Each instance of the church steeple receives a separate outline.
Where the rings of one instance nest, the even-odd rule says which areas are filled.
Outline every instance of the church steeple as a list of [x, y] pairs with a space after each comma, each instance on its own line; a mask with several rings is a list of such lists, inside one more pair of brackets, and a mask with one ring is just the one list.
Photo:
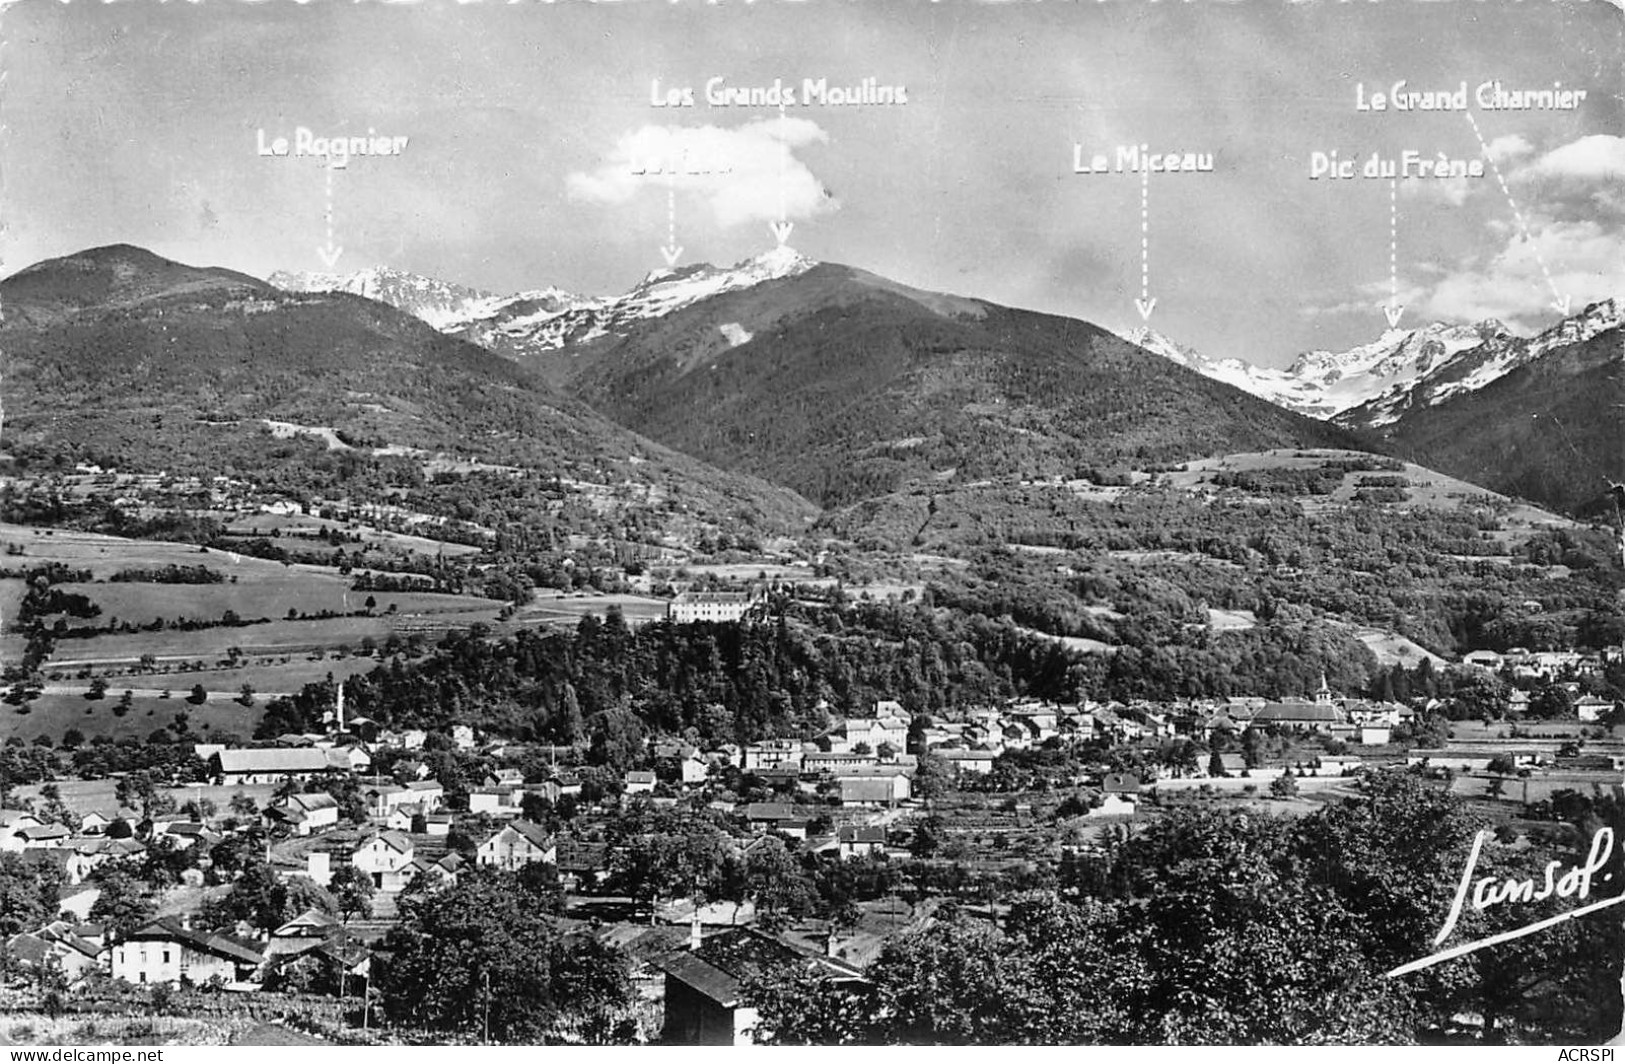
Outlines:
[[1323, 670], [1321, 677], [1320, 685], [1316, 692], [1315, 699], [1316, 704], [1326, 705], [1330, 705], [1333, 700], [1331, 689], [1329, 687], [1325, 673]]

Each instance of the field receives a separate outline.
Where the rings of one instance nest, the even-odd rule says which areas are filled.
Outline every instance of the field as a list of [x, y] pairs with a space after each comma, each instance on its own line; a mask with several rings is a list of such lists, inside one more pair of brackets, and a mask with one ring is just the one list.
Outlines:
[[345, 550], [352, 553], [360, 547], [396, 552], [450, 557], [478, 553], [478, 547], [380, 529], [358, 522], [330, 521], [315, 516], [258, 514], [248, 516], [220, 514], [230, 519], [225, 531], [232, 536], [257, 537], [275, 534], [290, 538], [289, 546], [309, 548], [320, 542], [317, 538], [324, 529], [338, 529], [347, 535], [360, 535], [360, 544], [346, 543]]
[[237, 627], [218, 627], [189, 632], [174, 630], [102, 636], [88, 640], [61, 641], [47, 668], [61, 668], [71, 664], [131, 662], [148, 653], [163, 661], [212, 662], [234, 647], [248, 655], [289, 654], [343, 646], [356, 649], [362, 639], [370, 637], [381, 643], [392, 633], [422, 632], [434, 637], [447, 630], [464, 628], [476, 622], [494, 623], [498, 610], [494, 603], [488, 608], [415, 616], [367, 616], [305, 621], [281, 621]]
[[[377, 667], [377, 660], [361, 653], [365, 639], [383, 645], [392, 634], [436, 640], [445, 632], [481, 622], [495, 626], [504, 604], [488, 599], [421, 592], [361, 592], [350, 590], [351, 578], [325, 567], [273, 562], [185, 544], [128, 540], [110, 536], [0, 524], [0, 544], [24, 552], [6, 556], [5, 568], [21, 570], [54, 562], [91, 573], [91, 581], [55, 585], [62, 591], [86, 596], [102, 609], [98, 618], [68, 620], [70, 627], [167, 622], [219, 622], [228, 611], [255, 623], [184, 630], [177, 628], [60, 639], [42, 670], [46, 686], [40, 697], [22, 706], [0, 706], [0, 738], [46, 736], [59, 740], [68, 727], [93, 735], [145, 737], [186, 711], [193, 735], [217, 731], [250, 736], [267, 699], [333, 676], [340, 679]], [[170, 567], [205, 567], [223, 575], [223, 582], [202, 584], [107, 582], [112, 575], [128, 569], [156, 570]], [[0, 611], [13, 620], [26, 585], [19, 579], [0, 580]], [[629, 617], [664, 613], [664, 603], [624, 598]], [[587, 600], [573, 600], [539, 619], [575, 621]], [[0, 660], [16, 662], [24, 642], [14, 630], [5, 637]], [[132, 710], [118, 718], [111, 711], [124, 689], [135, 692]], [[107, 698], [85, 699], [90, 678], [107, 679]], [[184, 700], [195, 683], [210, 693], [206, 704], [192, 707]], [[247, 708], [233, 702], [245, 683], [256, 690], [256, 705]], [[323, 611], [342, 613], [365, 609], [369, 596], [374, 601], [370, 614], [318, 618]], [[612, 600], [598, 600], [597, 613]], [[153, 665], [137, 665], [150, 654]]]
[[1386, 666], [1400, 664], [1413, 669], [1424, 659], [1431, 660], [1436, 668], [1448, 664], [1444, 659], [1403, 636], [1373, 628], [1356, 628], [1355, 636], [1373, 652], [1379, 665]]
[[[1361, 479], [1370, 476], [1402, 476], [1407, 480], [1405, 506], [1448, 511], [1493, 500], [1499, 508], [1503, 531], [1497, 538], [1515, 544], [1539, 529], [1575, 527], [1569, 519], [1495, 494], [1477, 486], [1411, 463], [1404, 463], [1400, 472], [1344, 472], [1342, 484], [1326, 496], [1301, 496], [1299, 500], [1309, 511], [1343, 505], [1353, 500]], [[1322, 449], [1233, 454], [1188, 462], [1181, 470], [1159, 475], [1159, 481], [1190, 491], [1214, 491], [1211, 479], [1216, 472], [1242, 473], [1272, 470], [1313, 469], [1337, 460], [1369, 457], [1353, 452]]]
[[156, 619], [218, 621], [228, 609], [246, 620], [265, 618], [284, 620], [289, 610], [311, 615], [326, 611], [345, 613], [362, 609], [369, 596], [376, 602], [376, 613], [385, 614], [394, 605], [398, 617], [499, 608], [501, 604], [471, 597], [417, 592], [367, 592], [350, 590], [350, 580], [335, 573], [287, 570], [280, 579], [259, 579], [219, 584], [94, 583], [57, 585], [65, 591], [86, 595], [102, 608], [102, 616], [89, 620], [70, 620], [70, 626], [104, 625], [115, 619], [142, 626]]
[[[96, 810], [110, 813], [117, 810], [116, 791], [117, 781], [109, 779], [91, 781], [75, 780], [62, 780], [57, 782], [63, 803], [70, 812], [80, 815]], [[218, 808], [225, 809], [236, 794], [241, 793], [254, 800], [257, 806], [263, 808], [277, 789], [273, 784], [259, 784], [225, 787], [203, 786], [168, 788], [165, 792], [179, 805], [195, 798], [202, 798], [214, 802]], [[27, 785], [16, 788], [15, 793], [21, 799], [33, 799], [39, 797], [40, 785]]]
[[113, 688], [107, 698], [89, 701], [80, 693], [47, 693], [19, 707], [0, 703], [0, 737], [17, 736], [29, 742], [41, 734], [59, 743], [67, 729], [76, 728], [88, 738], [100, 735], [145, 739], [155, 731], [173, 723], [177, 713], [186, 713], [190, 733], [200, 742], [209, 741], [209, 734], [222, 733], [248, 739], [261, 718], [267, 698], [260, 695], [250, 708], [233, 701], [237, 691], [212, 693], [204, 703], [196, 706], [185, 699], [190, 688], [176, 687], [169, 700], [150, 695], [133, 697], [131, 709], [121, 718], [113, 713], [121, 689]]
[[535, 602], [521, 608], [516, 619], [521, 623], [573, 626], [585, 615], [603, 617], [610, 606], [618, 606], [630, 626], [664, 618], [666, 614], [667, 600], [627, 594], [603, 594], [592, 592], [570, 594], [538, 590]]

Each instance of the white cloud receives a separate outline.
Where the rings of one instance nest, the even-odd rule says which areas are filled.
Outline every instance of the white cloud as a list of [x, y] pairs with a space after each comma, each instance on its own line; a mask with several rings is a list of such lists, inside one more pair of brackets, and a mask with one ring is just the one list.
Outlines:
[[[796, 149], [829, 140], [827, 134], [812, 120], [780, 117], [750, 122], [739, 127], [646, 125], [621, 137], [605, 161], [593, 171], [568, 174], [567, 189], [573, 198], [601, 204], [621, 204], [646, 191], [663, 192], [670, 186], [682, 194], [698, 197], [710, 207], [719, 226], [730, 227], [755, 221], [799, 220], [839, 208], [816, 175], [795, 155]], [[662, 161], [677, 166], [678, 174], [634, 172]]]
[[1481, 184], [1482, 180], [1461, 176], [1457, 177], [1404, 180], [1399, 182], [1398, 187], [1401, 198], [1423, 201], [1440, 201], [1451, 206], [1461, 206], [1471, 192]]
[[1599, 211], [1625, 216], [1625, 137], [1597, 134], [1583, 137], [1554, 149], [1514, 171], [1510, 179], [1522, 194], [1539, 201], [1552, 216], [1578, 219], [1593, 216]]
[[1532, 153], [1534, 149], [1530, 142], [1518, 134], [1509, 134], [1490, 141], [1486, 147], [1487, 155], [1499, 165], [1522, 158]]
[[1502, 162], [1515, 195], [1521, 221], [1503, 204], [1484, 224], [1496, 247], [1491, 254], [1464, 259], [1436, 278], [1415, 304], [1426, 317], [1459, 322], [1496, 318], [1516, 328], [1535, 330], [1550, 322], [1555, 299], [1568, 296], [1574, 309], [1625, 291], [1625, 198], [1621, 188], [1625, 170], [1625, 137], [1589, 135], [1539, 154], [1522, 137], [1500, 137], [1489, 145], [1490, 155]]
[[1388, 279], [1367, 282], [1358, 286], [1359, 297], [1339, 302], [1307, 305], [1299, 309], [1300, 316], [1309, 319], [1355, 315], [1376, 315], [1393, 302], [1402, 307], [1411, 307], [1427, 297], [1427, 289], [1400, 277], [1396, 293], [1392, 290]]
[[1574, 309], [1595, 301], [1616, 296], [1625, 289], [1625, 234], [1592, 220], [1573, 222], [1550, 222], [1533, 231], [1526, 242], [1519, 233], [1481, 267], [1456, 273], [1436, 285], [1424, 304], [1428, 317], [1470, 321], [1493, 318], [1532, 329], [1549, 322], [1552, 315], [1553, 290], [1571, 298]]
[[1625, 137], [1602, 134], [1586, 136], [1552, 150], [1520, 173], [1527, 176], [1569, 178], [1588, 181], [1615, 180], [1625, 178]]

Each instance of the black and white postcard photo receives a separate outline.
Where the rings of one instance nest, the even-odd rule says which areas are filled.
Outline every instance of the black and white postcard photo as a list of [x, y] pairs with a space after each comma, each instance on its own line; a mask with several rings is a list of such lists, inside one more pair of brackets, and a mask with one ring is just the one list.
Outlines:
[[1610, 0], [11, 0], [0, 4], [0, 1049], [12, 1064], [272, 1064], [284, 1046], [335, 1064], [359, 1050], [407, 1062], [660, 1047], [1104, 1047], [1107, 1062], [1216, 1046], [1396, 1047], [1445, 1056], [1518, 1045], [1543, 1064], [1610, 1064], [1625, 1028], [1625, 8]]

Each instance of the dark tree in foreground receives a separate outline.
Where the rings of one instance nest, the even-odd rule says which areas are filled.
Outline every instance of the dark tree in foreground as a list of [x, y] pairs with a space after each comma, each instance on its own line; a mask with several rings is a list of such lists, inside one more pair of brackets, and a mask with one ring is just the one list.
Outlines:
[[632, 1001], [625, 960], [618, 952], [591, 940], [562, 940], [553, 918], [538, 907], [534, 892], [503, 873], [474, 872], [449, 889], [403, 895], [401, 920], [384, 942], [389, 961], [380, 964], [376, 975], [385, 1015], [397, 1025], [459, 1033], [506, 1043], [535, 1044], [564, 1028], [580, 1039], [606, 1041], [627, 1035], [616, 1026]]

